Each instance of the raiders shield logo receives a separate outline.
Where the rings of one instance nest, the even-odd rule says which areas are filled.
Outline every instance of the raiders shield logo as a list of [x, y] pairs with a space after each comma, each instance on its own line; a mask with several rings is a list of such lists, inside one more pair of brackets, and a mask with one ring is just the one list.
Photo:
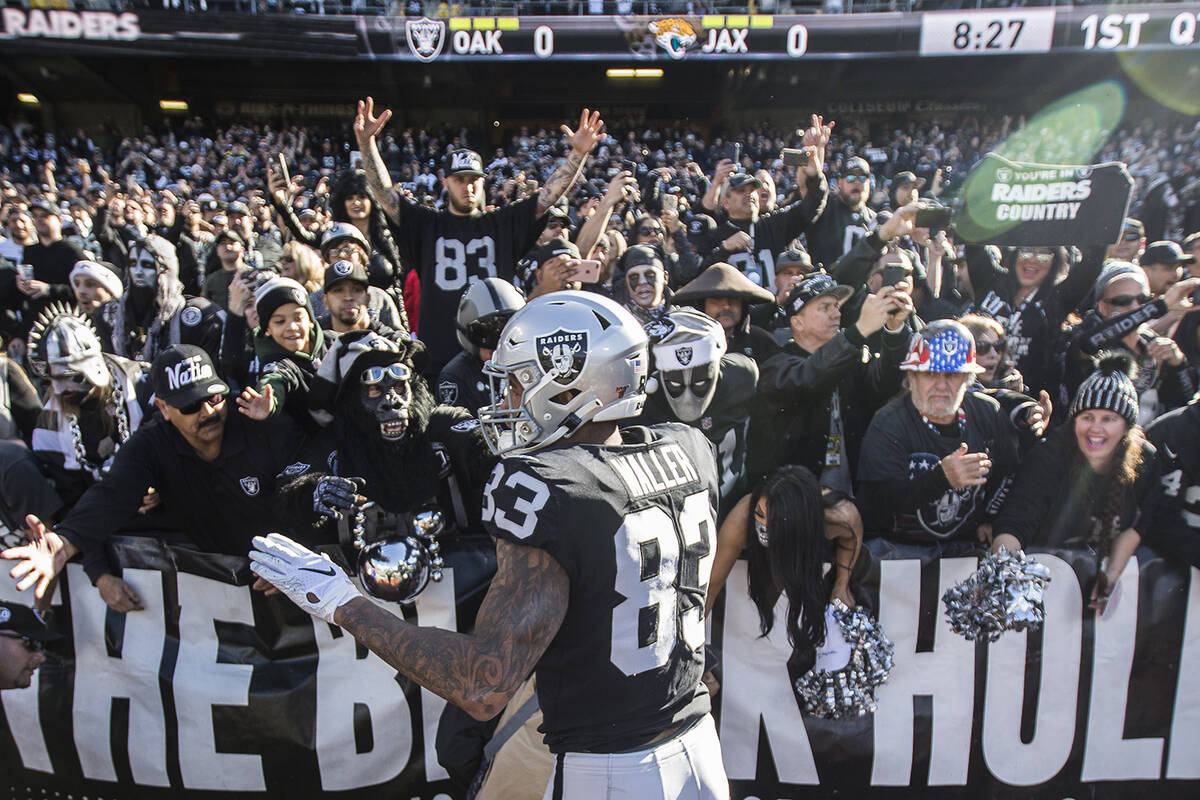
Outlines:
[[339, 261], [332, 265], [333, 272], [338, 276], [343, 277], [350, 274], [353, 265], [347, 261]]
[[693, 348], [690, 346], [681, 346], [676, 348], [675, 353], [677, 359], [682, 366], [688, 366], [692, 360], [693, 354]]
[[439, 56], [443, 48], [445, 39], [445, 22], [422, 17], [418, 20], [406, 20], [405, 25], [406, 36], [408, 45], [414, 56], [423, 62], [431, 62]]
[[189, 306], [184, 308], [180, 314], [180, 320], [183, 325], [190, 327], [194, 327], [201, 321], [202, 313], [199, 308]]
[[661, 341], [669, 335], [675, 330], [676, 326], [674, 322], [668, 318], [665, 317], [652, 320], [644, 325], [644, 329], [647, 335], [652, 341], [657, 342]]
[[239, 483], [247, 496], [256, 496], [260, 490], [260, 485], [258, 477], [248, 476], [240, 479]]
[[545, 372], [553, 375], [554, 379], [561, 384], [568, 385], [579, 375], [586, 360], [587, 353], [588, 337], [586, 332], [565, 331], [560, 329], [551, 334], [534, 340], [540, 365]]
[[457, 401], [458, 389], [457, 384], [451, 381], [443, 381], [439, 383], [438, 389], [440, 402], [446, 405], [453, 405]]
[[11, 617], [11, 612], [8, 608], [0, 607], [0, 624], [3, 624], [9, 621]]

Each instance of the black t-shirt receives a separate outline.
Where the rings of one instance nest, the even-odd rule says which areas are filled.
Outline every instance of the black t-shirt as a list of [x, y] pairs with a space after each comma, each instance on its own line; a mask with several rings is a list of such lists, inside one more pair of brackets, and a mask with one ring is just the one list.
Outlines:
[[835, 189], [831, 191], [823, 213], [806, 237], [810, 256], [814, 264], [830, 268], [844, 254], [850, 251], [858, 240], [866, 237], [869, 232], [875, 228], [875, 212], [867, 205], [858, 211], [852, 210], [841, 198]]
[[435, 387], [435, 395], [441, 404], [459, 407], [467, 410], [473, 416], [478, 415], [478, 409], [491, 403], [489, 387], [482, 370], [482, 363], [478, 357], [464, 350], [454, 357], [440, 373]]
[[492, 535], [523, 545], [544, 549], [563, 567], [570, 581], [568, 608], [558, 632], [536, 667], [537, 686], [547, 744], [552, 752], [615, 752], [638, 747], [671, 727], [693, 721], [709, 711], [709, 696], [700, 681], [704, 664], [704, 602], [715, 545], [718, 480], [712, 446], [698, 430], [679, 424], [622, 429], [625, 445], [568, 445], [500, 461], [484, 491], [483, 518]]
[[[1005, 488], [1017, 463], [1016, 434], [1007, 415], [993, 398], [968, 390], [961, 408], [966, 415], [960, 436], [957, 423], [948, 431], [936, 430], [923, 420], [906, 393], [876, 412], [863, 441], [858, 464], [859, 496], [863, 506], [866, 529], [913, 542], [933, 542], [951, 539], [972, 539], [992, 499]], [[942, 475], [938, 483], [929, 483], [925, 474], [938, 469], [940, 460], [966, 442], [969, 453], [988, 452], [993, 463], [986, 485], [953, 489]], [[904, 492], [905, 483], [912, 489]]]
[[498, 277], [515, 283], [517, 260], [532, 247], [544, 224], [544, 217], [536, 218], [537, 197], [530, 197], [491, 212], [472, 217], [463, 217], [422, 207], [403, 200], [399, 202], [399, 222], [395, 237], [403, 263], [418, 271], [421, 279], [420, 312], [420, 337], [427, 347], [429, 361], [425, 374], [436, 375], [460, 349], [455, 333], [454, 322], [461, 294], [470, 284], [488, 277]]

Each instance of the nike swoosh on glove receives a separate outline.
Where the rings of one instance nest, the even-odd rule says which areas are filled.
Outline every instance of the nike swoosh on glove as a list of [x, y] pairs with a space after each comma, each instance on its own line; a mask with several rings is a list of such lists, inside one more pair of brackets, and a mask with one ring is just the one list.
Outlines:
[[265, 537], [254, 537], [249, 555], [251, 572], [270, 582], [306, 612], [333, 624], [336, 609], [361, 595], [343, 570], [325, 555], [316, 553], [278, 533], [272, 533]]

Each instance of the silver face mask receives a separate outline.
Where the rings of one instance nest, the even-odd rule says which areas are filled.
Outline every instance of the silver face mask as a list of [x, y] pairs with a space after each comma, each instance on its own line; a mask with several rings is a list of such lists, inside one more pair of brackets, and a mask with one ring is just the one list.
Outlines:
[[664, 390], [667, 403], [681, 422], [692, 422], [699, 419], [708, 408], [715, 394], [720, 364], [719, 360], [704, 364], [700, 364], [680, 370], [665, 370], [660, 373], [660, 382]]
[[148, 249], [134, 248], [130, 252], [131, 261], [129, 269], [131, 284], [136, 287], [145, 288], [156, 288], [158, 277], [158, 266], [153, 252]]

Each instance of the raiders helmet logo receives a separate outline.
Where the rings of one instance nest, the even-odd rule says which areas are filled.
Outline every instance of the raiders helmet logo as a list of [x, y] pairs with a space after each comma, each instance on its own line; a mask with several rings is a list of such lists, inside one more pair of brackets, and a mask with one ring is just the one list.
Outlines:
[[443, 48], [445, 40], [445, 22], [422, 17], [418, 20], [406, 20], [405, 29], [408, 46], [415, 57], [422, 62], [431, 62], [439, 56]]
[[259, 493], [260, 485], [258, 477], [248, 476], [240, 479], [239, 483], [244, 492], [248, 496], [255, 496]]
[[452, 381], [447, 380], [439, 383], [438, 389], [440, 402], [446, 405], [452, 405], [456, 402], [458, 393], [458, 385]]
[[693, 354], [693, 348], [690, 346], [680, 346], [676, 348], [675, 353], [677, 359], [682, 366], [688, 366], [692, 360]]
[[334, 273], [339, 276], [346, 276], [351, 272], [352, 266], [350, 262], [346, 261], [337, 261], [332, 268]]
[[588, 337], [586, 332], [566, 331], [560, 329], [549, 335], [536, 338], [535, 343], [539, 362], [544, 372], [551, 374], [558, 383], [569, 386], [579, 374], [586, 360], [587, 353]]
[[184, 308], [180, 314], [180, 320], [183, 325], [190, 327], [194, 327], [201, 321], [202, 313], [199, 308], [189, 306]]

